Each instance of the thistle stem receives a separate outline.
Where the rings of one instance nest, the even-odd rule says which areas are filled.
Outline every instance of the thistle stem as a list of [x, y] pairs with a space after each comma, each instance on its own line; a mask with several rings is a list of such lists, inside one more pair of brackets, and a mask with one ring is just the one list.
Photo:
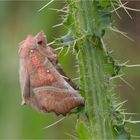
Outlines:
[[[75, 49], [78, 53], [78, 58], [80, 74], [80, 85], [81, 93], [85, 98], [85, 106], [83, 114], [86, 116], [86, 119], [81, 119], [83, 122], [83, 124], [80, 122], [77, 128], [80, 138], [95, 139], [103, 139], [101, 140], [110, 139], [121, 138], [128, 139], [129, 135], [124, 129], [124, 116], [119, 114], [121, 113], [119, 111], [116, 113], [114, 105], [116, 103], [112, 97], [113, 91], [112, 82], [113, 81], [109, 79], [113, 76], [111, 75], [117, 76], [120, 68], [115, 65], [115, 61], [109, 54], [106, 47], [103, 43], [102, 38], [105, 32], [105, 29], [112, 27], [111, 12], [110, 13], [112, 4], [115, 0], [106, 1], [88, 0], [81, 0], [77, 1], [67, 0], [69, 8], [69, 15], [67, 15], [68, 19], [67, 21], [69, 29], [74, 39], [78, 40], [75, 45]], [[84, 130], [81, 132], [82, 127]], [[80, 36], [84, 36], [82, 39]], [[86, 130], [87, 134], [84, 134]], [[83, 135], [79, 134], [83, 132]], [[78, 38], [81, 38], [79, 41]]]

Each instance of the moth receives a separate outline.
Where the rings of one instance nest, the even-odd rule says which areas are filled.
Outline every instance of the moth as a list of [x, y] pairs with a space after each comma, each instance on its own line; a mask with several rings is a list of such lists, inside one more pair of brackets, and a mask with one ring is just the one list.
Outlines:
[[43, 32], [39, 32], [36, 36], [28, 35], [26, 39], [20, 43], [19, 53], [20, 63], [20, 69], [19, 73], [22, 99], [22, 105], [28, 104], [40, 112], [44, 112], [45, 113], [49, 112], [53, 112], [58, 115], [63, 114], [61, 115], [65, 115], [73, 109], [81, 106], [84, 105], [84, 99], [80, 94], [75, 85], [65, 73], [61, 67], [58, 62], [58, 57], [54, 49], [48, 46], [47, 44], [47, 40], [45, 35]]

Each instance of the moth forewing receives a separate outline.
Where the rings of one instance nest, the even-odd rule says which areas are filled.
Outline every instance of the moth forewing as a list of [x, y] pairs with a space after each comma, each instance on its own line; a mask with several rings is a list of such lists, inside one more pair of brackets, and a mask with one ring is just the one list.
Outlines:
[[22, 103], [21, 104], [23, 105], [27, 103], [29, 103], [30, 97], [30, 83], [29, 76], [26, 65], [25, 60], [24, 58], [20, 58], [20, 69], [19, 73], [21, 90], [22, 98]]
[[60, 86], [60, 85], [63, 86], [59, 88], [64, 88], [65, 90], [65, 88], [71, 91], [75, 91], [74, 88], [69, 85], [69, 84], [59, 72], [54, 66], [49, 60], [46, 56], [45, 58], [44, 64], [44, 68], [45, 66], [47, 70], [48, 68], [48, 72], [50, 72], [50, 74], [54, 75], [56, 79], [56, 83]]

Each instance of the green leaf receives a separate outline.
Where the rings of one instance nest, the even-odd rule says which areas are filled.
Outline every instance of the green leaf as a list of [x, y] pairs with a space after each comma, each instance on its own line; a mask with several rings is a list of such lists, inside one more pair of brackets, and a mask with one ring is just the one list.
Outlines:
[[74, 42], [72, 42], [74, 39], [70, 30], [66, 35], [61, 37], [60, 40], [60, 41], [64, 43], [65, 46], [68, 46], [72, 44]]
[[115, 139], [121, 139], [126, 140], [130, 140], [130, 133], [126, 131], [123, 125], [118, 126], [116, 127], [117, 131], [117, 133]]
[[76, 128], [76, 130], [78, 134], [80, 139], [90, 139], [91, 138], [90, 135], [89, 131], [87, 127], [84, 123], [83, 121], [77, 121]]
[[111, 2], [108, 0], [99, 0], [99, 2], [102, 7], [106, 7], [111, 5]]
[[112, 21], [110, 12], [110, 8], [106, 8], [102, 7], [106, 5], [103, 5], [106, 3], [104, 2], [103, 1], [101, 5], [100, 3], [102, 2], [98, 3], [96, 0], [94, 3], [93, 1], [94, 12], [93, 10], [95, 24], [94, 29], [95, 27], [94, 31], [96, 36], [98, 37], [102, 37], [104, 35], [105, 31], [106, 28], [111, 27], [112, 23], [111, 21]]

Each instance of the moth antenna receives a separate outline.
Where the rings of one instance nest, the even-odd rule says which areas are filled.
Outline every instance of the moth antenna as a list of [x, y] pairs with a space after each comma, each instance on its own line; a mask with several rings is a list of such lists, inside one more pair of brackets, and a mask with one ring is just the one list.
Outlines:
[[55, 122], [43, 128], [44, 129], [46, 129], [53, 126], [57, 124], [66, 118], [67, 117], [64, 117]]

